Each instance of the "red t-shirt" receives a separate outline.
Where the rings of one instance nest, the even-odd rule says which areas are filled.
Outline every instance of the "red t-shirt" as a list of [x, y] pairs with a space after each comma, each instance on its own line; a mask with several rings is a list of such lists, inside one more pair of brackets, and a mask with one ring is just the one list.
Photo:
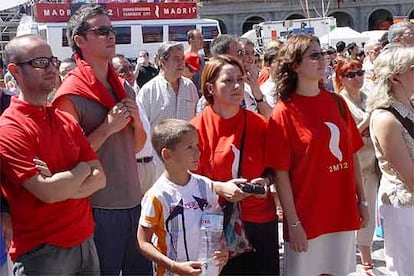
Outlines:
[[269, 68], [265, 67], [259, 74], [258, 80], [258, 84], [261, 85], [265, 82], [266, 82], [267, 78], [268, 80], [270, 76], [270, 73]]
[[[244, 149], [241, 175], [248, 180], [261, 177], [265, 168], [264, 163], [264, 152], [267, 123], [263, 117], [247, 110], [244, 113], [241, 109], [233, 118], [225, 119], [218, 115], [208, 106], [204, 111], [190, 122], [198, 129], [199, 137], [199, 145], [201, 153], [197, 173], [219, 181], [227, 181], [237, 177], [238, 170], [241, 138], [245, 120], [246, 121]], [[270, 193], [266, 199], [258, 199], [253, 196], [248, 197], [241, 202], [241, 216], [243, 220], [256, 223], [263, 223], [272, 221], [276, 219], [275, 205], [272, 197]]]
[[2, 186], [2, 191], [10, 206], [13, 224], [13, 240], [10, 253], [12, 260], [16, 260], [18, 256], [29, 251], [42, 244], [48, 244], [66, 248], [78, 245], [91, 236], [94, 230], [94, 223], [88, 198], [80, 199], [71, 199], [51, 204], [43, 203], [22, 186], [26, 181], [39, 173], [32, 160], [36, 157], [46, 162], [52, 174], [71, 169], [80, 161], [89, 161], [98, 159], [76, 121], [69, 115], [50, 106], [46, 107], [36, 107], [14, 97], [10, 106], [0, 118], [0, 174]]
[[[356, 185], [353, 168], [353, 154], [362, 147], [363, 143], [354, 121], [344, 101], [341, 99], [346, 112], [346, 121], [341, 117], [338, 104], [330, 93], [322, 90], [317, 96], [309, 97], [294, 94], [289, 102], [279, 101], [273, 111], [269, 122], [265, 155], [266, 164], [277, 170], [289, 171], [292, 191], [297, 213], [307, 234], [307, 238], [311, 239], [323, 234], [341, 231], [354, 230], [360, 228], [358, 207], [356, 197]], [[284, 230], [285, 239], [289, 240], [286, 226]]]

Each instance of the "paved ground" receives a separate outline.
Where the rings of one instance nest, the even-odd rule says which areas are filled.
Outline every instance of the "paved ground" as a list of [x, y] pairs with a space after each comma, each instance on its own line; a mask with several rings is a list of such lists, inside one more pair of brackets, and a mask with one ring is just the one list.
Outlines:
[[[384, 244], [382, 239], [374, 237], [373, 247], [373, 251], [372, 256], [374, 269], [370, 272], [372, 276], [382, 276], [387, 275], [385, 272], [384, 248]], [[360, 254], [356, 249], [357, 267], [356, 272], [349, 275], [350, 276], [365, 276], [367, 275], [364, 271], [361, 265]], [[283, 233], [281, 222], [279, 225], [279, 241], [282, 246], [279, 251], [280, 255], [280, 267], [282, 273], [283, 259], [283, 251], [284, 253], [282, 233]]]

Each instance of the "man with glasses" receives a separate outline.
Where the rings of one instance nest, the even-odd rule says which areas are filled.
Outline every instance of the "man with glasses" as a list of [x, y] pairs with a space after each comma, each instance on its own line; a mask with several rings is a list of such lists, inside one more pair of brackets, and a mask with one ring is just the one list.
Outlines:
[[[257, 80], [259, 73], [251, 69], [254, 64], [254, 44], [249, 40], [245, 39], [241, 39], [239, 43], [235, 37], [227, 34], [223, 34], [216, 37], [213, 41], [211, 47], [211, 51], [212, 55], [217, 55], [228, 54], [238, 59], [243, 65], [246, 71], [245, 96], [241, 104], [242, 107], [262, 115], [266, 118], [270, 118], [271, 109], [270, 105], [264, 100], [264, 97]], [[202, 98], [197, 106], [197, 112], [200, 112], [202, 107], [204, 106], [204, 98]]]
[[[136, 159], [138, 172], [142, 193], [145, 193], [155, 182], [158, 178], [160, 173], [162, 172], [161, 169], [157, 169], [157, 165], [154, 158], [154, 153], [153, 148], [151, 142], [151, 127], [146, 115], [144, 109], [139, 102], [136, 96], [136, 102], [139, 108], [140, 116], [143, 126], [147, 136], [146, 141], [144, 147], [140, 151], [136, 153]], [[128, 84], [134, 88], [136, 95], [138, 95], [139, 89], [138, 85], [136, 83], [133, 73], [134, 68], [133, 68], [128, 60], [123, 55], [117, 54], [112, 60], [112, 64], [115, 70], [120, 77], [124, 79]]]
[[0, 176], [3, 194], [9, 203], [13, 229], [13, 237], [10, 254], [14, 264], [14, 275], [99, 275], [99, 262], [93, 238], [94, 224], [91, 208], [88, 197], [96, 191], [104, 187], [106, 181], [102, 166], [79, 125], [72, 117], [47, 103], [47, 97], [56, 84], [58, 59], [52, 55], [50, 46], [40, 37], [32, 35], [26, 35], [12, 39], [5, 48], [5, 57], [8, 69], [22, 89], [18, 97], [13, 97], [9, 107], [0, 118]]
[[111, 59], [115, 56], [115, 32], [107, 12], [99, 5], [88, 4], [80, 7], [71, 17], [68, 23], [68, 40], [73, 50], [77, 67], [64, 81], [55, 96], [54, 104], [59, 108], [72, 114], [82, 127], [92, 146], [97, 152], [107, 176], [107, 184], [106, 188], [93, 194], [90, 198], [96, 225], [94, 238], [98, 253], [102, 275], [119, 275], [122, 270], [122, 275], [146, 275], [151, 273], [151, 264], [138, 251], [136, 245], [136, 234], [140, 212], [140, 202], [143, 194], [140, 188], [136, 164], [135, 152], [140, 151], [145, 143], [146, 135], [142, 125], [135, 99], [134, 92], [130, 87], [123, 84], [110, 64]]

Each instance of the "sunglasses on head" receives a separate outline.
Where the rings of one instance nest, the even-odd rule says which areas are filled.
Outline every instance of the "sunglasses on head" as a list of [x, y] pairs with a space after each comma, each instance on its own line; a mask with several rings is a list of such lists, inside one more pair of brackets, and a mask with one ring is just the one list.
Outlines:
[[28, 64], [34, 68], [37, 68], [44, 69], [48, 68], [51, 63], [55, 68], [59, 67], [60, 63], [60, 62], [57, 57], [51, 56], [53, 57], [40, 57], [34, 58], [30, 60], [22, 62], [16, 63], [16, 65], [21, 65]]
[[88, 30], [86, 31], [89, 32], [93, 32], [95, 35], [100, 36], [107, 36], [112, 33], [112, 34], [116, 34], [116, 31], [114, 27], [112, 26], [98, 26], [100, 27], [95, 27]]
[[361, 69], [360, 70], [353, 72], [348, 72], [347, 74], [343, 75], [348, 78], [352, 78], [351, 79], [356, 77], [356, 75], [360, 76], [360, 77], [364, 75], [365, 71]]
[[324, 58], [325, 58], [326, 52], [315, 52], [307, 56], [308, 57], [312, 60], [320, 60]]

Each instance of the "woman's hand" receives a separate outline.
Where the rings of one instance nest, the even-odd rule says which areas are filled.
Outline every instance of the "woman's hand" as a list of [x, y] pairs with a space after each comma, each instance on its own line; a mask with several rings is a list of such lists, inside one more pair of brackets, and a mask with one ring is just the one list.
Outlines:
[[269, 190], [268, 184], [269, 184], [267, 179], [261, 178], [256, 178], [250, 181], [252, 184], [259, 185], [263, 186], [265, 190], [265, 193], [263, 194], [254, 194], [255, 197], [259, 199], [263, 199], [267, 197]]
[[289, 224], [289, 239], [290, 239], [289, 243], [292, 250], [296, 252], [306, 252], [308, 248], [308, 243], [307, 236], [304, 229], [303, 228], [301, 223], [299, 223], [295, 226], [293, 226]]
[[242, 200], [251, 195], [252, 194], [244, 193], [238, 186], [238, 184], [241, 184], [246, 182], [247, 180], [242, 178], [238, 178], [225, 182], [213, 182], [213, 185], [215, 193], [223, 197], [228, 201], [233, 202], [237, 202]]

